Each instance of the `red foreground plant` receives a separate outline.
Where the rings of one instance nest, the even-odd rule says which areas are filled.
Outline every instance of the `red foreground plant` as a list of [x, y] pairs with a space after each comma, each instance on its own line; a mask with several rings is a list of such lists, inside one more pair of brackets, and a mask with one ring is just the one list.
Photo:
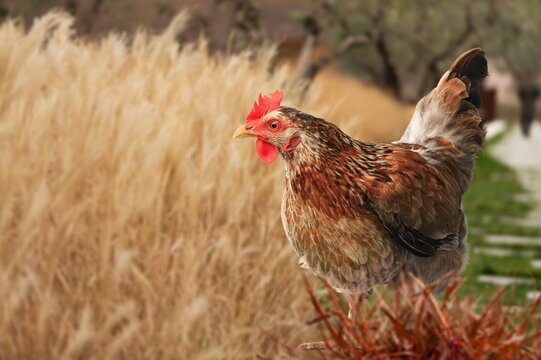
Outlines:
[[539, 322], [540, 316], [537, 311], [541, 303], [541, 296], [535, 303], [522, 306], [506, 306], [502, 298], [503, 290], [498, 291], [493, 300], [487, 303], [476, 302], [470, 299], [460, 300], [457, 294], [460, 282], [455, 280], [447, 287], [440, 301], [432, 293], [432, 285], [424, 286], [418, 280], [414, 279], [416, 289], [399, 289], [391, 298], [374, 293], [374, 300], [362, 300], [357, 306], [357, 315], [354, 321], [348, 318], [339, 303], [339, 295], [326, 283], [330, 302], [326, 311], [307, 281], [307, 286], [313, 304], [318, 316], [308, 324], [319, 324], [324, 341], [319, 343], [309, 343], [301, 345], [301, 349], [325, 349], [318, 354], [323, 358], [368, 359], [409, 358], [436, 359], [539, 359], [541, 355], [541, 328]]

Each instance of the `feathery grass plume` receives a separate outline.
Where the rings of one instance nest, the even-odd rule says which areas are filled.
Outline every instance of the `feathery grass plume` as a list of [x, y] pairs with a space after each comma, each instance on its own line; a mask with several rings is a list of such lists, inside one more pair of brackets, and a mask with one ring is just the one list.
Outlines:
[[[179, 47], [176, 38], [186, 19], [181, 14], [163, 34], [151, 35], [142, 30], [130, 38], [113, 34], [98, 41], [84, 41], [74, 35], [70, 15], [54, 11], [37, 20], [27, 32], [13, 19], [0, 24], [0, 299], [0, 358], [79, 358], [83, 359], [146, 358], [237, 359], [254, 357], [289, 358], [302, 355], [290, 346], [319, 336], [316, 328], [302, 324], [313, 314], [309, 295], [303, 291], [303, 279], [282, 230], [279, 216], [282, 174], [281, 166], [261, 166], [253, 151], [231, 141], [232, 131], [244, 121], [257, 94], [280, 88], [286, 93], [286, 105], [298, 105], [300, 90], [290, 83], [288, 68], [282, 65], [270, 76], [267, 71], [273, 50], [211, 57], [204, 41]], [[336, 338], [345, 355], [430, 353], [480, 358], [489, 352], [527, 357], [541, 351], [538, 322], [530, 325], [539, 315], [520, 308], [514, 318], [506, 315], [499, 299], [478, 312], [472, 302], [459, 302], [451, 290], [441, 305], [425, 292], [391, 303], [379, 298], [374, 306], [363, 302], [357, 326], [349, 328], [332, 292], [333, 314], [350, 336]], [[325, 96], [318, 96], [324, 84], [314, 84], [301, 108], [329, 119], [328, 108], [334, 103], [330, 93], [358, 86], [351, 83], [343, 89], [335, 76]], [[368, 101], [382, 118], [390, 103], [380, 107], [372, 91]], [[349, 129], [358, 128], [358, 120], [350, 118], [339, 125]], [[321, 319], [330, 315], [318, 307]], [[390, 119], [403, 110], [397, 106]]]
[[[284, 237], [279, 214], [281, 167], [261, 167], [254, 153], [230, 140], [234, 129], [243, 122], [257, 93], [282, 88], [290, 105], [299, 101], [299, 91], [289, 82], [288, 69], [282, 65], [271, 76], [267, 72], [273, 49], [263, 49], [254, 54], [211, 56], [204, 43], [178, 45], [177, 36], [186, 16], [180, 15], [163, 34], [151, 35], [141, 30], [131, 39], [114, 33], [98, 41], [85, 41], [72, 34], [72, 17], [55, 11], [37, 20], [28, 31], [12, 19], [0, 25], [0, 299], [0, 358], [188, 358], [237, 359], [251, 357], [257, 352], [279, 357], [285, 352], [269, 343], [261, 329], [289, 341], [306, 337], [304, 321], [312, 309], [302, 289], [302, 278]], [[302, 105], [317, 112], [313, 92]]]

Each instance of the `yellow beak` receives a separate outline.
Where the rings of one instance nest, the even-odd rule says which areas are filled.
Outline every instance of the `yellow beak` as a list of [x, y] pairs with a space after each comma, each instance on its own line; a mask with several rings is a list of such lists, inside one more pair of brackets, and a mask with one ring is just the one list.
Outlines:
[[247, 137], [251, 137], [258, 136], [250, 129], [252, 129], [252, 125], [242, 125], [235, 131], [233, 137], [234, 139], [239, 138]]

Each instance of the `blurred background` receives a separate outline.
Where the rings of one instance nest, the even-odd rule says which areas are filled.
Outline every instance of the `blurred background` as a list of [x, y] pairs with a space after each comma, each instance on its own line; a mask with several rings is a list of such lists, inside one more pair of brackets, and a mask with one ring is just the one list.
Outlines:
[[[500, 0], [484, 4], [474, 4], [465, 0], [440, 2], [429, 0], [417, 0], [414, 7], [401, 1], [265, 0], [254, 1], [240, 0], [164, 0], [151, 2], [140, 0], [0, 0], [0, 18], [19, 18], [29, 27], [37, 17], [52, 9], [63, 9], [74, 16], [77, 34], [89, 38], [98, 38], [112, 31], [129, 33], [142, 28], [162, 31], [180, 10], [190, 10], [190, 23], [178, 38], [183, 43], [194, 41], [204, 35], [211, 50], [221, 52], [236, 52], [270, 44], [278, 44], [276, 62], [287, 61], [295, 64], [295, 76], [310, 82], [322, 78], [339, 82], [330, 93], [347, 89], [347, 94], [366, 83], [382, 90], [399, 104], [413, 105], [433, 87], [450, 61], [465, 49], [482, 45], [490, 59], [491, 76], [485, 85], [483, 114], [486, 120], [503, 119], [520, 124], [521, 132], [527, 137], [532, 130], [539, 98], [541, 75], [541, 48], [532, 45], [541, 41], [539, 22], [541, 18], [541, 6], [534, 0], [528, 0], [518, 3], [508, 0]], [[358, 113], [358, 98], [354, 101], [338, 96], [344, 103], [344, 116]], [[396, 137], [398, 132], [367, 130], [367, 136], [383, 140]], [[349, 82], [352, 78], [361, 81]]]
[[[295, 84], [301, 89], [298, 102], [308, 99], [309, 107], [330, 115], [327, 119], [340, 124], [345, 131], [364, 141], [392, 141], [398, 139], [407, 125], [417, 101], [431, 90], [456, 56], [473, 47], [481, 46], [487, 54], [490, 75], [483, 88], [482, 115], [489, 124], [487, 149], [479, 158], [473, 183], [464, 201], [470, 228], [469, 242], [471, 246], [470, 263], [466, 271], [462, 293], [489, 297], [498, 286], [510, 287], [506, 295], [515, 304], [538, 298], [541, 275], [541, 119], [541, 2], [534, 0], [515, 1], [501, 0], [487, 2], [418, 0], [413, 2], [397, 0], [364, 1], [300, 0], [204, 0], [200, 1], [176, 0], [0, 0], [0, 19], [13, 19], [29, 30], [35, 20], [53, 9], [62, 9], [73, 16], [75, 35], [82, 43], [106, 40], [110, 33], [126, 34], [127, 40], [142, 27], [154, 34], [161, 34], [180, 11], [188, 10], [189, 17], [183, 31], [174, 34], [181, 50], [205, 39], [210, 54], [220, 59], [246, 53], [258, 65], [259, 50], [274, 47], [263, 73], [274, 76], [275, 72], [287, 71], [287, 75], [278, 75], [279, 84]], [[250, 104], [236, 100], [234, 111], [247, 111]], [[216, 228], [226, 226], [228, 210], [218, 217]], [[221, 337], [210, 331], [205, 341], [211, 342]], [[247, 89], [245, 93], [257, 94], [256, 85], [250, 85], [255, 91]], [[276, 172], [273, 182], [278, 186], [280, 173]], [[292, 270], [294, 259], [286, 258]], [[273, 230], [274, 236], [282, 236], [281, 231]], [[236, 347], [230, 354], [243, 353]], [[267, 228], [280, 227], [277, 222]], [[289, 246], [282, 237], [283, 248]], [[300, 275], [294, 280], [301, 284]], [[278, 210], [273, 213], [278, 220]]]
[[416, 102], [434, 87], [443, 72], [457, 55], [473, 46], [481, 46], [488, 54], [490, 75], [484, 86], [482, 113], [489, 124], [489, 144], [486, 153], [481, 156], [475, 182], [465, 202], [470, 221], [473, 250], [469, 269], [472, 285], [477, 286], [478, 282], [499, 285], [516, 284], [521, 297], [538, 295], [532, 288], [541, 275], [541, 126], [540, 122], [541, 46], [541, 3], [533, 0], [519, 2], [508, 0], [474, 3], [468, 0], [450, 1], [417, 0], [414, 5], [398, 0], [371, 1], [293, 0], [205, 0], [201, 1], [175, 0], [148, 1], [136, 0], [1, 0], [0, 18], [15, 17], [30, 27], [34, 19], [53, 9], [62, 9], [74, 15], [76, 33], [88, 39], [99, 38], [111, 32], [133, 32], [141, 28], [161, 32], [179, 11], [189, 9], [190, 19], [186, 30], [179, 34], [179, 42], [186, 44], [204, 36], [213, 52], [233, 53], [275, 44], [278, 50], [271, 66], [283, 62], [291, 64], [291, 75], [306, 83], [306, 91], [314, 83], [337, 119], [358, 118], [358, 123], [351, 131], [363, 140], [390, 141], [398, 138], [408, 122]]

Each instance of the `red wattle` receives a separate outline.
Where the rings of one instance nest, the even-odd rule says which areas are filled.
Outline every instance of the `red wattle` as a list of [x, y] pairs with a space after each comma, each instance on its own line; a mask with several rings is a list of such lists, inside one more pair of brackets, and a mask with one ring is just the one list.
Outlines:
[[272, 163], [278, 156], [279, 152], [277, 147], [265, 141], [258, 137], [256, 140], [256, 150], [262, 161], [266, 163]]

